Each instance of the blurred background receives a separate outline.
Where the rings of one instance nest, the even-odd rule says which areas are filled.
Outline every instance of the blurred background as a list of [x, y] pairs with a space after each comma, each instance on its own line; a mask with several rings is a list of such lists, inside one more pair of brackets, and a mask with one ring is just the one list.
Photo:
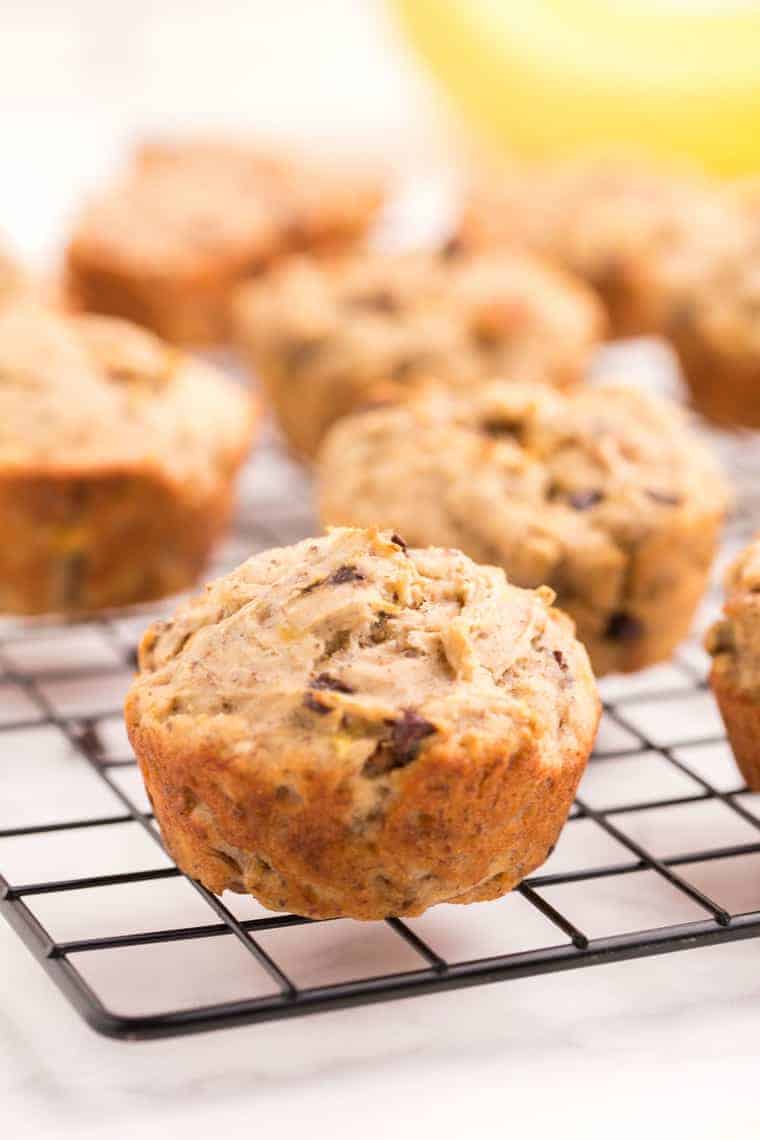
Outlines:
[[105, 0], [5, 0], [0, 6], [0, 130], [3, 140], [0, 224], [34, 258], [53, 250], [66, 217], [88, 188], [98, 183], [132, 137], [145, 133], [192, 127], [251, 128], [263, 135], [380, 155], [402, 166], [418, 166], [443, 155], [447, 130], [441, 101], [415, 61], [386, 5], [377, 0]]
[[497, 0], [112, 0], [5, 0], [0, 7], [0, 126], [3, 148], [0, 224], [20, 239], [29, 257], [51, 250], [70, 207], [112, 164], [130, 138], [143, 133], [203, 126], [252, 128], [262, 135], [379, 155], [404, 168], [432, 167], [466, 138], [465, 125], [497, 146], [535, 154], [563, 153], [603, 142], [640, 147], [669, 157], [678, 152], [727, 174], [760, 168], [760, 5], [754, 0], [537, 0], [528, 4]]

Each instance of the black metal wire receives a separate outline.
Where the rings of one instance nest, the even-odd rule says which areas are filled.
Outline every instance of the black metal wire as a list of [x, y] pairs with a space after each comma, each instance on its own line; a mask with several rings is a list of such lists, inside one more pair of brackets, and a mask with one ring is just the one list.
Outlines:
[[[55, 941], [34, 909], [36, 897], [179, 877], [177, 867], [165, 866], [155, 821], [123, 789], [113, 776], [135, 765], [134, 758], [109, 756], [98, 727], [120, 711], [116, 709], [66, 716], [57, 711], [44, 689], [51, 681], [97, 679], [134, 668], [134, 645], [120, 634], [118, 618], [108, 617], [95, 625], [120, 658], [114, 666], [35, 672], [13, 667], [3, 649], [14, 638], [12, 633], [0, 638], [0, 684], [16, 684], [39, 714], [0, 725], [0, 756], [6, 732], [55, 725], [76, 752], [94, 780], [102, 782], [119, 801], [122, 809], [104, 815], [21, 826], [0, 814], [0, 840], [77, 832], [82, 829], [135, 823], [158, 845], [156, 867], [44, 881], [0, 878], [0, 911], [66, 997], [94, 1029], [112, 1037], [134, 1039], [164, 1037], [389, 1000], [402, 997], [666, 953], [695, 946], [725, 943], [760, 935], [760, 909], [736, 915], [685, 878], [683, 872], [693, 864], [760, 853], [760, 834], [754, 843], [714, 846], [661, 858], [627, 832], [625, 822], [640, 813], [718, 801], [760, 833], [760, 820], [741, 802], [748, 789], [720, 790], [677, 755], [678, 743], [662, 747], [642, 733], [626, 713], [632, 702], [666, 702], [704, 690], [704, 683], [688, 661], [675, 660], [673, 673], [683, 681], [659, 692], [625, 694], [606, 704], [606, 717], [626, 732], [634, 744], [597, 754], [594, 763], [610, 763], [639, 756], [657, 756], [694, 784], [694, 795], [648, 796], [644, 784], [635, 800], [600, 809], [579, 798], [567, 828], [583, 820], [607, 834], [631, 857], [614, 863], [584, 866], [561, 872], [537, 872], [519, 887], [520, 896], [557, 930], [558, 941], [530, 950], [451, 962], [406, 922], [390, 918], [384, 925], [419, 961], [415, 968], [327, 985], [300, 988], [274, 954], [259, 941], [259, 933], [318, 925], [298, 916], [273, 914], [243, 921], [198, 883], [191, 884], [208, 907], [209, 921], [190, 926], [162, 927], [131, 933]], [[177, 945], [177, 970], [189, 969], [182, 957], [182, 944], [203, 939], [232, 937], [268, 975], [275, 988], [273, 993], [183, 1009], [160, 1009], [136, 1017], [115, 1012], [78, 969], [76, 956], [157, 944]], [[663, 880], [704, 913], [701, 919], [664, 925], [656, 929], [593, 938], [575, 918], [542, 893], [549, 888], [584, 883], [590, 893], [600, 881], [648, 872]], [[295, 514], [284, 522], [276, 517], [242, 526], [241, 534], [251, 548], [294, 540], [305, 525]], [[690, 748], [719, 741], [720, 737], [706, 736], [684, 742]], [[457, 908], [457, 921], [466, 925], [470, 908]]]

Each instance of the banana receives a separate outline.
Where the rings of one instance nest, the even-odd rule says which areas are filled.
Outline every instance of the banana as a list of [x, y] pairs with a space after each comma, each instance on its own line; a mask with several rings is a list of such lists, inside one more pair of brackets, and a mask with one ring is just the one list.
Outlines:
[[409, 36], [465, 116], [506, 150], [531, 157], [555, 157], [607, 147], [639, 149], [668, 160], [681, 156], [717, 173], [734, 175], [760, 170], [760, 4], [751, 0], [481, 0], [390, 0]]

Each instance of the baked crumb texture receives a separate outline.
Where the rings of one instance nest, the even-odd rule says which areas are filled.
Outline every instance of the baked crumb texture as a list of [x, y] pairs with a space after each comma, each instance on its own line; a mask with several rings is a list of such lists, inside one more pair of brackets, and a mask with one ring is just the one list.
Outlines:
[[706, 418], [725, 426], [760, 427], [760, 197], [755, 180], [728, 190], [690, 172], [649, 169], [627, 161], [576, 162], [550, 167], [517, 167], [477, 180], [467, 195], [458, 240], [468, 247], [488, 249], [505, 245], [529, 248], [571, 270], [593, 287], [604, 303], [615, 335], [663, 335], [676, 351], [695, 406]]
[[623, 387], [582, 387], [566, 395], [544, 386], [494, 382], [464, 397], [431, 385], [404, 404], [360, 412], [334, 425], [317, 462], [320, 513], [327, 524], [396, 526], [412, 544], [456, 546], [478, 561], [502, 566], [514, 584], [530, 588], [546, 582], [558, 595], [558, 604], [572, 616], [597, 673], [637, 670], [667, 658], [687, 633], [713, 558], [726, 505], [726, 487], [715, 463], [670, 404]]
[[706, 647], [713, 659], [710, 682], [721, 712], [736, 761], [747, 784], [753, 791], [760, 791], [760, 536], [732, 564], [726, 575], [726, 598], [723, 617], [712, 626], [706, 637]]
[[478, 566], [456, 550], [409, 549], [398, 534], [336, 528], [323, 537], [257, 555], [146, 633], [140, 649], [140, 671], [126, 702], [127, 726], [165, 842], [181, 869], [214, 891], [249, 892], [268, 908], [322, 918], [345, 915], [360, 919], [419, 914], [434, 903], [483, 901], [508, 892], [547, 857], [567, 816], [596, 731], [600, 707], [588, 659], [565, 616], [551, 607], [551, 590], [525, 591], [508, 584], [502, 570]]
[[235, 474], [248, 448], [257, 415], [249, 397], [213, 369], [167, 346], [151, 334], [119, 320], [86, 316], [66, 318], [25, 301], [0, 309], [0, 518], [5, 539], [0, 550], [0, 612], [21, 613], [61, 612], [70, 614], [145, 601], [182, 590], [195, 581], [230, 514]]
[[249, 145], [219, 142], [190, 141], [176, 144], [153, 143], [143, 147], [122, 179], [94, 199], [81, 215], [67, 250], [67, 283], [73, 303], [88, 311], [129, 318], [150, 328], [171, 341], [186, 344], [210, 344], [225, 339], [229, 330], [229, 308], [232, 291], [243, 279], [260, 272], [278, 257], [300, 249], [322, 254], [360, 240], [376, 216], [385, 194], [380, 177], [338, 166], [265, 153]]
[[500, 374], [519, 380], [540, 380], [564, 387], [581, 380], [605, 329], [601, 305], [583, 284], [525, 254], [504, 252], [470, 257], [453, 242], [438, 252], [386, 255], [359, 252], [325, 264], [303, 259], [289, 261], [264, 281], [255, 281], [241, 289], [235, 309], [239, 344], [261, 378], [290, 448], [301, 456], [312, 457], [328, 427], [342, 415], [366, 404], [391, 399], [430, 376], [464, 390]]

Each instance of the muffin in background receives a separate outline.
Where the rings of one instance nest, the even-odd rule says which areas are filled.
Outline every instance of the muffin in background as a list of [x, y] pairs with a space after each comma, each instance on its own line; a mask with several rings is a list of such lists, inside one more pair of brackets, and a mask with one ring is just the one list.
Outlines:
[[755, 189], [753, 196], [734, 197], [725, 227], [711, 234], [699, 229], [673, 244], [649, 265], [642, 286], [657, 317], [658, 329], [675, 350], [695, 409], [709, 421], [723, 428], [760, 428], [760, 201]]
[[170, 347], [151, 334], [123, 321], [94, 317], [64, 317], [29, 301], [0, 308], [0, 522], [5, 537], [0, 554], [0, 613], [30, 614], [50, 612], [71, 614], [147, 601], [185, 589], [197, 579], [217, 538], [224, 532], [232, 507], [235, 476], [249, 446], [258, 415], [248, 394], [209, 366]]
[[541, 385], [494, 382], [464, 395], [430, 385], [402, 404], [368, 410], [343, 419], [328, 434], [317, 461], [320, 518], [327, 524], [395, 526], [411, 543], [458, 547], [477, 561], [502, 566], [511, 582], [526, 588], [546, 583], [557, 593], [557, 604], [571, 614], [597, 674], [638, 670], [667, 658], [689, 630], [716, 548], [727, 502], [726, 486], [712, 458], [673, 405], [623, 387], [580, 387], [566, 394]]
[[741, 243], [741, 222], [732, 205], [713, 182], [690, 170], [672, 169], [633, 158], [599, 156], [556, 163], [527, 163], [479, 173], [466, 191], [459, 236], [466, 245], [487, 250], [505, 246], [531, 249], [578, 275], [597, 293], [605, 308], [613, 336], [665, 334], [668, 314], [660, 307], [649, 276], [658, 262], [693, 246], [716, 252], [731, 243]]
[[28, 280], [26, 275], [15, 258], [4, 243], [0, 245], [0, 307], [25, 295], [28, 289]]
[[727, 572], [725, 582], [726, 598], [723, 616], [711, 627], [706, 636], [706, 647], [713, 659], [710, 680], [738, 766], [748, 786], [754, 791], [760, 791], [760, 536], [735, 558]]
[[499, 374], [519, 380], [545, 380], [562, 388], [580, 381], [604, 333], [604, 318], [598, 301], [583, 284], [525, 254], [506, 251], [472, 256], [453, 242], [440, 251], [393, 254], [357, 252], [331, 262], [292, 259], [265, 279], [242, 287], [235, 309], [239, 345], [261, 380], [289, 447], [301, 457], [313, 457], [326, 430], [341, 416], [379, 398], [393, 398], [431, 376], [466, 391]]
[[477, 176], [467, 190], [458, 239], [473, 249], [524, 248], [535, 251], [578, 275], [594, 289], [605, 307], [614, 336], [658, 335], [666, 339], [675, 351], [695, 409], [716, 426], [760, 428], [760, 181], [749, 177], [727, 187], [688, 171], [667, 169], [630, 160], [578, 159], [573, 162], [515, 166]]
[[203, 346], [225, 340], [229, 332], [229, 303], [235, 287], [249, 276], [260, 272], [280, 256], [297, 250], [318, 253], [342, 248], [362, 238], [380, 210], [386, 190], [382, 178], [340, 164], [277, 154], [244, 142], [192, 139], [186, 141], [148, 143], [138, 150], [128, 171], [84, 208], [71, 236], [66, 257], [67, 288], [73, 304], [88, 311], [131, 319], [178, 343]]

